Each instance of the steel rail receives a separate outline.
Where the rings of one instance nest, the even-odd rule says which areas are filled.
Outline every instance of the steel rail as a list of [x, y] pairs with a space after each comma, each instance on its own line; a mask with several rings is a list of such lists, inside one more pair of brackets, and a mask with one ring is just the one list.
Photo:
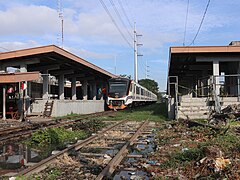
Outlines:
[[76, 122], [89, 119], [90, 118], [101, 115], [106, 115], [111, 114], [116, 112], [112, 111], [103, 111], [105, 112], [100, 112], [89, 114], [88, 113], [87, 117], [80, 118], [73, 120], [65, 121], [68, 119], [64, 119], [64, 118], [58, 122], [57, 122], [54, 120], [47, 121], [43, 123], [39, 123], [27, 124], [26, 123], [22, 125], [21, 123], [20, 126], [7, 128], [0, 128], [0, 136], [15, 133], [21, 131], [27, 130], [34, 129], [38, 128], [38, 125], [43, 125], [43, 127], [56, 127], [59, 125], [55, 123], [58, 123], [62, 125], [74, 124]]
[[[48, 128], [53, 128], [57, 127], [66, 126], [77, 123], [80, 121], [87, 120], [92, 117], [98, 116], [100, 114], [107, 115], [112, 113], [112, 112], [114, 113], [116, 112], [111, 111], [111, 113], [108, 110], [107, 113], [102, 113], [104, 112], [99, 113], [95, 113], [90, 115], [90, 117], [81, 118], [73, 120], [59, 122], [58, 124], [52, 124], [54, 122], [49, 122], [50, 124], [44, 124], [43, 127], [37, 127], [37, 124], [32, 125], [28, 127], [24, 126], [11, 128], [4, 129], [2, 130], [6, 132], [0, 132], [0, 144], [2, 144], [8, 140], [11, 139], [18, 138], [18, 139], [22, 136], [30, 136], [32, 133], [37, 131], [38, 130]], [[10, 133], [5, 133], [8, 132]], [[2, 135], [3, 134], [5, 135]]]
[[134, 142], [141, 133], [142, 130], [146, 127], [149, 122], [147, 119], [141, 126], [140, 126], [136, 132], [127, 142], [120, 150], [117, 154], [102, 171], [97, 177], [96, 180], [100, 180], [104, 178], [104, 177], [108, 177], [114, 172], [116, 167], [119, 165], [122, 160], [126, 155], [128, 152], [128, 147], [134, 144]]
[[17, 174], [16, 176], [28, 176], [34, 173], [40, 172], [40, 171], [45, 169], [48, 165], [55, 162], [57, 157], [60, 157], [64, 155], [64, 154], [68, 154], [71, 150], [76, 150], [76, 151], [90, 143], [96, 139], [100, 137], [106, 132], [116, 127], [121, 124], [125, 123], [128, 120], [123, 120], [109, 127], [104, 130], [103, 130], [97, 134], [90, 137], [84, 140], [69, 147], [63, 150], [58, 153], [47, 158], [34, 165], [33, 166], [22, 171]]

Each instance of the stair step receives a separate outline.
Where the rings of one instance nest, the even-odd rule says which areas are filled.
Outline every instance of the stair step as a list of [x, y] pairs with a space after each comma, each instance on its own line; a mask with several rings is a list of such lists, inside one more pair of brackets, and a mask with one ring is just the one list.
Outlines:
[[[188, 115], [188, 118], [192, 119], [207, 119], [208, 117], [208, 115], [197, 115], [199, 116], [195, 115]], [[186, 119], [187, 117], [184, 115], [178, 115], [178, 118], [181, 118]]]
[[47, 101], [45, 104], [45, 108], [43, 114], [44, 117], [50, 117], [52, 112], [53, 106], [54, 101], [50, 102]]

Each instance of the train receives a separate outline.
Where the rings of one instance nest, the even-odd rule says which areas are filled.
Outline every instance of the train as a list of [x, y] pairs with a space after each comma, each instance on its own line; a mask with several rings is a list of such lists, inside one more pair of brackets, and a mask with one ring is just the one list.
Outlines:
[[106, 102], [109, 109], [117, 110], [120, 109], [124, 109], [128, 107], [131, 107], [145, 104], [157, 102], [157, 95], [147, 89], [134, 81], [127, 78], [119, 77], [117, 78], [112, 78], [108, 80], [108, 89], [107, 98]]

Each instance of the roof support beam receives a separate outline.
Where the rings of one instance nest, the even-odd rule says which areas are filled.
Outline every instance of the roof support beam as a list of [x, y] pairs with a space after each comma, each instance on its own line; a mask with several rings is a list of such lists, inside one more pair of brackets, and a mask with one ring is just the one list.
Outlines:
[[60, 75], [65, 74], [63, 75], [68, 74], [73, 74], [74, 72], [74, 70], [57, 70], [53, 71], [50, 71], [49, 74], [57, 76], [58, 75]]
[[[14, 60], [9, 60], [6, 62], [1, 62], [1, 66], [4, 67], [19, 67], [22, 63], [23, 65], [23, 61], [21, 60], [16, 60], [12, 59]], [[36, 58], [29, 60], [25, 60], [24, 63], [25, 64], [27, 65], [40, 63], [40, 60]]]
[[60, 69], [60, 65], [44, 65], [40, 66], [33, 67], [29, 70], [33, 71], [37, 71], [36, 70], [40, 71], [51, 70], [55, 70]]

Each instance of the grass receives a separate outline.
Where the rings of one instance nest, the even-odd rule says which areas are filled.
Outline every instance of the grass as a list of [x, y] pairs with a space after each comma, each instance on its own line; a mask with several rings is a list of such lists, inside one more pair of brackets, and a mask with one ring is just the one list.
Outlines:
[[117, 116], [109, 117], [99, 117], [94, 119], [107, 120], [126, 120], [124, 119], [135, 121], [142, 121], [147, 119], [151, 121], [160, 122], [167, 120], [167, 114], [166, 105], [164, 104], [157, 103], [146, 106], [142, 106], [134, 108], [135, 109], [119, 110], [116, 115]]
[[179, 165], [184, 166], [189, 162], [194, 160], [198, 160], [197, 161], [204, 157], [204, 155], [203, 148], [191, 148], [193, 149], [186, 150], [182, 152], [183, 151], [181, 151], [174, 153], [171, 154], [169, 159], [163, 163], [162, 163], [160, 167], [163, 168], [177, 168]]
[[[189, 178], [194, 176], [199, 173], [203, 177], [212, 179], [216, 177], [235, 177], [229, 179], [236, 179], [238, 176], [238, 171], [236, 172], [239, 166], [239, 161], [233, 159], [239, 159], [240, 147], [240, 136], [230, 129], [222, 131], [215, 131], [210, 128], [206, 127], [197, 127], [187, 128], [187, 126], [183, 126], [180, 124], [178, 124], [173, 127], [175, 128], [165, 129], [159, 131], [158, 140], [158, 146], [162, 148], [152, 157], [160, 162], [160, 166], [158, 167], [158, 171], [162, 173], [157, 174], [155, 179], [162, 179], [164, 175], [172, 170], [179, 169], [179, 167], [183, 175]], [[215, 172], [209, 168], [212, 168], [210, 160], [203, 162], [206, 164], [200, 164], [199, 160], [205, 157], [207, 157], [213, 160], [220, 157], [220, 151], [223, 152], [223, 158], [228, 159], [233, 163], [228, 167], [220, 172]], [[181, 144], [181, 146], [172, 146], [177, 143]], [[172, 178], [176, 175], [170, 173]], [[199, 164], [196, 166], [197, 162]]]
[[35, 174], [32, 175], [27, 177], [24, 176], [20, 176], [16, 177], [16, 180], [40, 180], [44, 179], [45, 180], [56, 180], [59, 175], [61, 175], [61, 173], [60, 169], [56, 168], [51, 168], [51, 171], [50, 169], [48, 170], [47, 168], [47, 174], [46, 172], [43, 176], [39, 176]]

